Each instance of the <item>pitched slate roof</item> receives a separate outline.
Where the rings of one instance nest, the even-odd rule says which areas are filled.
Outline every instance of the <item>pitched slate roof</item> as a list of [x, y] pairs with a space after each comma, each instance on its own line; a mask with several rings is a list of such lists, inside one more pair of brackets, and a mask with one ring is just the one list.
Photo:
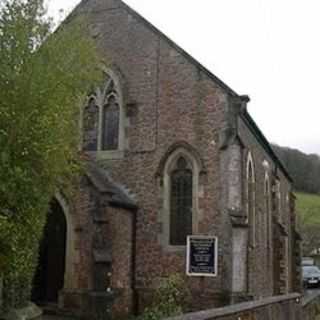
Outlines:
[[86, 170], [86, 175], [97, 190], [102, 194], [106, 194], [108, 197], [108, 203], [112, 206], [120, 207], [128, 209], [137, 209], [137, 203], [132, 198], [125, 190], [125, 189], [113, 182], [105, 169], [103, 169], [94, 162], [91, 161], [87, 163]]
[[240, 114], [245, 123], [254, 135], [260, 144], [270, 156], [273, 160], [278, 166], [283, 173], [290, 182], [293, 182], [293, 180], [286, 168], [282, 162], [278, 157], [272, 148], [266, 137], [264, 135], [249, 113], [248, 113], [246, 109], [244, 112]]

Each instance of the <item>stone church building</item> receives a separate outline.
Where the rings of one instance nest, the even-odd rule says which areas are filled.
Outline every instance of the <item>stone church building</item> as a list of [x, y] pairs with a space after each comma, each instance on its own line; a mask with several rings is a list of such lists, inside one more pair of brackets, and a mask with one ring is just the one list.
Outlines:
[[[81, 111], [82, 150], [88, 160], [86, 173], [80, 182], [77, 195], [71, 200], [63, 196], [63, 190], [54, 199], [41, 250], [40, 266], [35, 281], [34, 300], [45, 303], [54, 301], [62, 310], [73, 310], [88, 317], [100, 303], [108, 301], [109, 312], [116, 316], [134, 313], [144, 308], [161, 280], [174, 273], [181, 273], [192, 293], [194, 309], [203, 309], [300, 290], [299, 259], [299, 239], [295, 227], [294, 196], [292, 192], [292, 180], [247, 110], [248, 97], [239, 95], [137, 13], [120, 0], [83, 0], [70, 17], [84, 13], [88, 15], [90, 32], [109, 63], [103, 67], [104, 80], [100, 87], [90, 94]], [[210, 277], [186, 276], [186, 239], [188, 235], [204, 235], [217, 237], [217, 273]]]

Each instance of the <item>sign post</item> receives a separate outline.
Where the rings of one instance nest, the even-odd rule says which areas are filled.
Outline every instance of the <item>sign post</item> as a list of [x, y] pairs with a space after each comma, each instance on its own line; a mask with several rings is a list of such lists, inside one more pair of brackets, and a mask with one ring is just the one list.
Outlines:
[[209, 236], [195, 236], [191, 235], [187, 237], [187, 259], [186, 272], [188, 276], [214, 277], [217, 276], [218, 258], [217, 260], [218, 254], [217, 250], [218, 246], [218, 241], [217, 237]]

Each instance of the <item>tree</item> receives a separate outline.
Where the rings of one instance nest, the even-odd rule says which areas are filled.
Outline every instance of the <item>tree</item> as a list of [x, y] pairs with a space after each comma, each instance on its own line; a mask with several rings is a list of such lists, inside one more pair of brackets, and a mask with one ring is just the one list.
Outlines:
[[294, 183], [295, 190], [303, 192], [309, 193], [320, 194], [320, 181], [319, 177], [320, 171], [320, 159], [319, 155], [313, 154], [308, 155], [298, 150], [273, 145], [272, 147], [289, 172], [293, 179]]
[[85, 18], [72, 19], [72, 22], [66, 22], [53, 34], [51, 20], [46, 18], [42, 0], [4, 0], [0, 6], [0, 189], [0, 248], [5, 248], [6, 252], [0, 252], [6, 262], [2, 271], [4, 279], [4, 301], [7, 308], [24, 306], [30, 297], [33, 274], [37, 263], [38, 247], [46, 220], [49, 203], [55, 192], [63, 186], [64, 190], [71, 184], [72, 179], [82, 166], [78, 152], [79, 138], [78, 117], [79, 105], [92, 86], [99, 80], [100, 74], [98, 70], [99, 59], [95, 45], [86, 32]]

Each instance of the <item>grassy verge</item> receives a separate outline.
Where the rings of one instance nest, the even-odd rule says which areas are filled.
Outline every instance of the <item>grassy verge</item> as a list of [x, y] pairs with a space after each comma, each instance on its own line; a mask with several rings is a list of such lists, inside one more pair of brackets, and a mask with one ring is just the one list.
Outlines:
[[320, 225], [320, 195], [309, 194], [303, 193], [296, 193], [297, 198], [296, 205], [296, 210], [298, 214], [300, 222], [304, 225]]

